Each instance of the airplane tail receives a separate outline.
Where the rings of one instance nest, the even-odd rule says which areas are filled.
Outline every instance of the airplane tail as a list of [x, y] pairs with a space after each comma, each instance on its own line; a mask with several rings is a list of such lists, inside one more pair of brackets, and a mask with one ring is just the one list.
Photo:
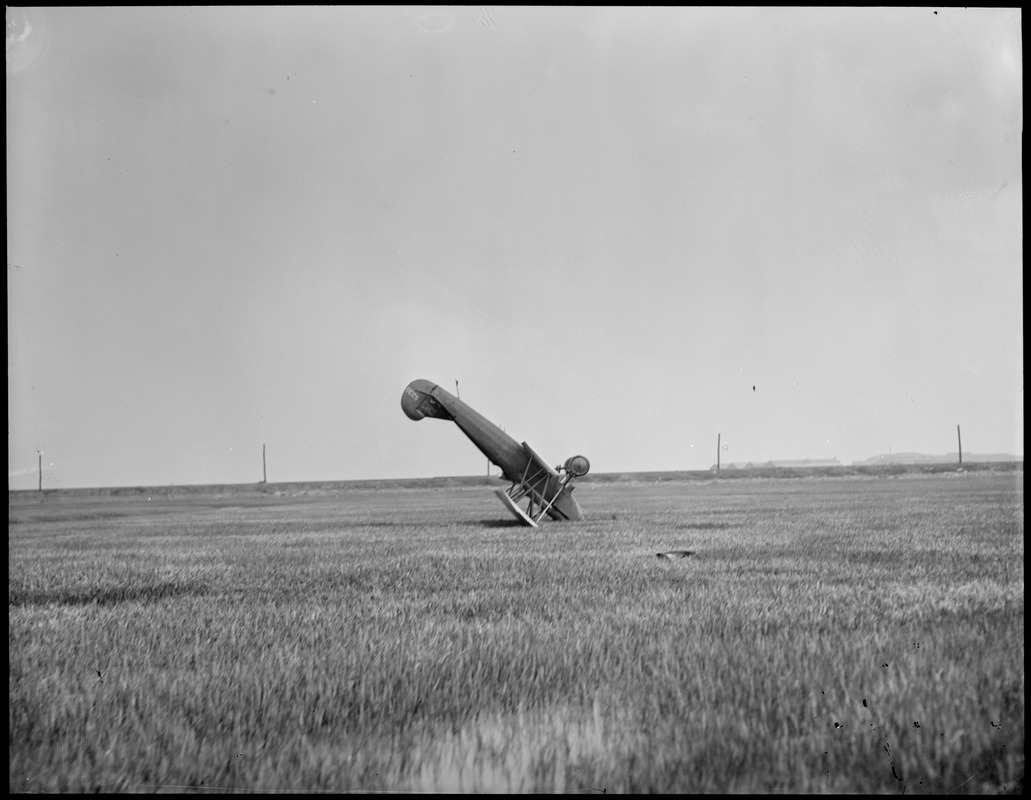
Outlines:
[[417, 421], [427, 417], [433, 417], [448, 420], [455, 418], [433, 397], [432, 391], [437, 388], [432, 382], [422, 379], [418, 379], [411, 382], [405, 389], [402, 395], [401, 404], [404, 413], [411, 419]]

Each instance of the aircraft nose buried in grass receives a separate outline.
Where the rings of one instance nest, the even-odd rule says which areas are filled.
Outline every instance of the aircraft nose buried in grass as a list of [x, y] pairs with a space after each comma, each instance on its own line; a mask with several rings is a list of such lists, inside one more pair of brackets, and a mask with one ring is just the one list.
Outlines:
[[[429, 381], [418, 379], [410, 383], [404, 390], [401, 400], [402, 409], [409, 418], [416, 421], [429, 417], [453, 421], [491, 462], [498, 466], [512, 485], [508, 490], [496, 489], [498, 497], [514, 516], [526, 525], [536, 527], [545, 514], [556, 520], [581, 520], [584, 514], [572, 493], [572, 480], [588, 473], [590, 467], [588, 459], [580, 455], [569, 457], [562, 466], [551, 468], [525, 441], [521, 444], [458, 398]], [[528, 504], [525, 510], [519, 505], [525, 498]]]

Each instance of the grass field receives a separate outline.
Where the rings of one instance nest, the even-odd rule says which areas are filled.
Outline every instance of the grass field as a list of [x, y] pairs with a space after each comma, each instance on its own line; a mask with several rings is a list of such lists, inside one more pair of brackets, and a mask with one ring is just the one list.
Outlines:
[[[512, 524], [488, 487], [388, 488], [350, 487], [319, 491], [235, 491], [9, 494], [9, 707], [10, 791], [292, 790], [977, 793], [1022, 790], [1024, 766], [1024, 514], [1021, 472], [764, 480], [582, 483], [576, 493], [589, 518], [581, 524], [545, 524], [536, 532]], [[693, 549], [697, 555], [671, 564], [654, 554], [667, 549]]]

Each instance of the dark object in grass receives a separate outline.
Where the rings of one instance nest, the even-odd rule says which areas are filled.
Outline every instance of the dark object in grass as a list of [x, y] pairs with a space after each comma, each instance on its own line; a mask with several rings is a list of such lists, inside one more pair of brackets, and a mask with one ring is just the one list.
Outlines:
[[694, 554], [694, 551], [680, 550], [675, 551], [661, 552], [656, 554], [658, 558], [670, 560], [685, 558]]

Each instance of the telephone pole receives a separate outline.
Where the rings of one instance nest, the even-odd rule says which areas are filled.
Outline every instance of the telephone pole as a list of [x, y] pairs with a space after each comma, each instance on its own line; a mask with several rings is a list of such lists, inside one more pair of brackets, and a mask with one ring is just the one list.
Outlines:
[[957, 425], [958, 452], [958, 460], [960, 468], [962, 465], [962, 449], [960, 427], [958, 423]]
[[716, 470], [718, 474], [720, 467], [720, 448], [721, 435], [722, 434], [718, 433], [717, 448], [717, 455]]
[[264, 442], [262, 448], [263, 470], [263, 475], [262, 484], [267, 483], [266, 458], [266, 447]]

